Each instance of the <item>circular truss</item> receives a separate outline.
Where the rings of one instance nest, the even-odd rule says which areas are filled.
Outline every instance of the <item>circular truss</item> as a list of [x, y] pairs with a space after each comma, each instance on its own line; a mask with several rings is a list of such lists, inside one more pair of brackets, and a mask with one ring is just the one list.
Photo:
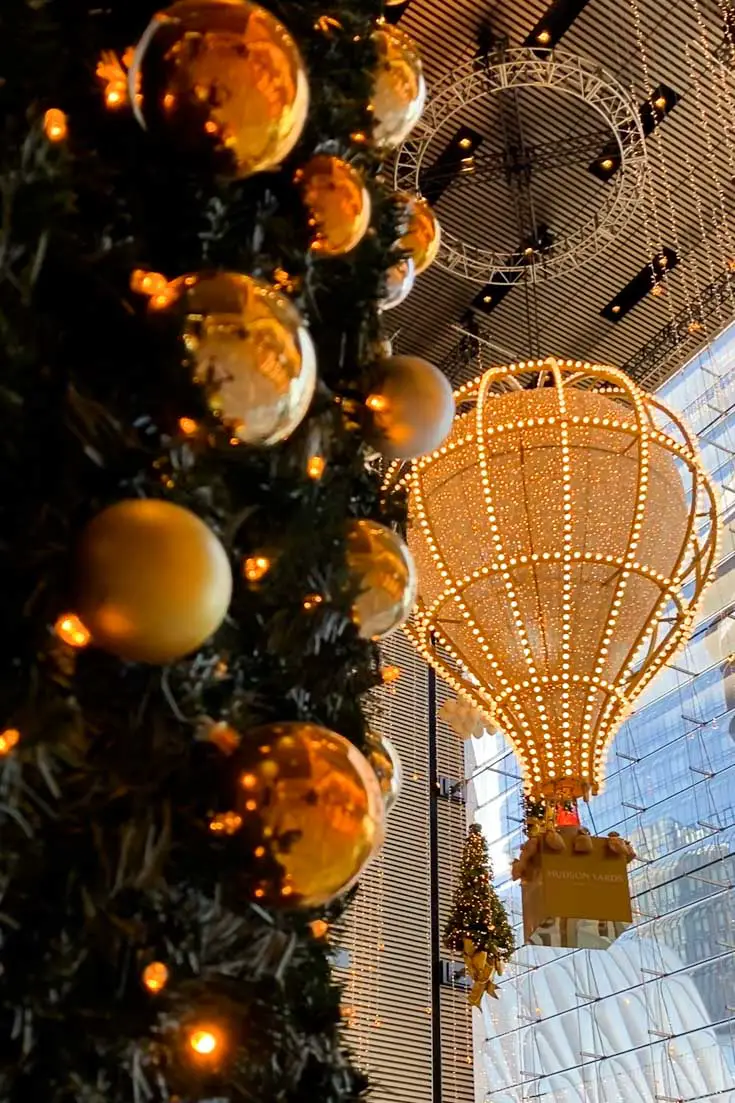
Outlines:
[[477, 283], [506, 284], [525, 277], [533, 282], [562, 276], [591, 260], [619, 236], [643, 194], [648, 170], [645, 137], [638, 108], [621, 84], [597, 62], [558, 49], [541, 52], [533, 48], [521, 47], [506, 49], [500, 61], [468, 62], [449, 73], [435, 88], [419, 123], [397, 152], [394, 171], [395, 188], [419, 193], [427, 150], [440, 130], [467, 106], [508, 89], [521, 88], [548, 89], [577, 98], [595, 110], [607, 126], [618, 148], [619, 169], [606, 185], [606, 195], [601, 205], [583, 224], [565, 236], [556, 237], [548, 248], [538, 252], [530, 259], [467, 244], [456, 235], [445, 230], [436, 263], [441, 267]]

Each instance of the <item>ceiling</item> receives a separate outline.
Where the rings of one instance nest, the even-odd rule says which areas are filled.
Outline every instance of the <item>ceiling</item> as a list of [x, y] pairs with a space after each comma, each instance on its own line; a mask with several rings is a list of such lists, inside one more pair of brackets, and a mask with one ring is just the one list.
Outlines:
[[[496, 291], [441, 268], [438, 263], [420, 277], [405, 304], [386, 315], [388, 330], [396, 332], [395, 350], [425, 356], [459, 380], [478, 371], [467, 355], [477, 352], [477, 341], [459, 344], [459, 326], [480, 336], [484, 363], [549, 355], [596, 360], [624, 366], [647, 387], [657, 385], [735, 317], [735, 277], [726, 264], [735, 255], [735, 68], [731, 68], [735, 3], [730, 0], [412, 0], [393, 11], [393, 18], [420, 45], [431, 96], [453, 82], [464, 64], [488, 53], [533, 43], [546, 26], [570, 24], [555, 44], [559, 51], [601, 65], [629, 95], [634, 115], [651, 103], [663, 85], [676, 103], [668, 113], [653, 112], [656, 124], [643, 143], [648, 160], [643, 182], [635, 189], [625, 225], [611, 244], [590, 251], [583, 266], [548, 279], [542, 249], [521, 272], [518, 281], [497, 301]], [[424, 170], [455, 144], [464, 126], [483, 141], [461, 174], [455, 171], [456, 160], [435, 177], [447, 185], [433, 204], [443, 228], [470, 246], [521, 256], [530, 221], [532, 234], [547, 226], [553, 239], [563, 239], [611, 201], [611, 190], [621, 185], [621, 173], [604, 181], [590, 171], [610, 127], [592, 107], [551, 87], [507, 89], [465, 104], [449, 118], [438, 112], [425, 151]], [[652, 294], [646, 269], [664, 246], [679, 257], [663, 276], [661, 294]], [[643, 273], [643, 296], [628, 312], [609, 313], [612, 305], [636, 274]], [[522, 148], [530, 171], [506, 172], [508, 150]], [[547, 65], [556, 55], [542, 48], [536, 54]], [[502, 53], [490, 53], [490, 65], [502, 60]]]

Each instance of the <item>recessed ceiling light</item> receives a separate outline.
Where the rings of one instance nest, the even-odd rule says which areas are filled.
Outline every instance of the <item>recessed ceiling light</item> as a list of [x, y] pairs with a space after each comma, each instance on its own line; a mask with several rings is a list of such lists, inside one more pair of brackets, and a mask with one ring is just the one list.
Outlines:
[[537, 40], [540, 44], [544, 45], [548, 44], [551, 40], [551, 34], [549, 30], [545, 29], [540, 31], [537, 35]]
[[612, 308], [612, 313], [616, 314], [620, 313], [622, 307], [618, 304], [614, 304]]
[[614, 161], [609, 157], [602, 160], [600, 164], [601, 168], [606, 171], [610, 171], [614, 166]]
[[460, 139], [458, 143], [461, 149], [470, 149], [472, 146], [472, 139], [466, 136]]
[[668, 101], [665, 95], [659, 95], [654, 101], [654, 106], [661, 110], [665, 110], [666, 106], [667, 108]]
[[490, 295], [485, 295], [483, 298], [483, 303], [488, 304], [492, 303], [492, 296]]

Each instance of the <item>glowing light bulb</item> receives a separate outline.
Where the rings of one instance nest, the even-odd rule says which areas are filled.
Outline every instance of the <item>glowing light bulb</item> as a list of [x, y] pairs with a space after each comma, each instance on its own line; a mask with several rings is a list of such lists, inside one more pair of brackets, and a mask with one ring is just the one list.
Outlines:
[[230, 811], [216, 815], [209, 823], [209, 830], [214, 834], [222, 834], [230, 836], [236, 833], [242, 825], [242, 818], [235, 812]]
[[143, 984], [148, 991], [154, 994], [158, 993], [163, 990], [168, 982], [169, 976], [169, 971], [166, 965], [161, 962], [153, 962], [146, 967], [142, 975]]
[[196, 1056], [206, 1058], [215, 1057], [223, 1046], [223, 1035], [215, 1026], [206, 1025], [191, 1029], [188, 1038], [188, 1045]]
[[326, 461], [322, 455], [312, 455], [307, 462], [307, 473], [310, 478], [316, 480], [321, 479], [326, 466]]
[[68, 122], [66, 114], [61, 110], [57, 108], [50, 108], [45, 112], [43, 125], [45, 134], [49, 141], [57, 143], [65, 140], [68, 135]]
[[9, 728], [3, 731], [0, 735], [0, 756], [6, 756], [17, 745], [20, 739], [20, 733], [17, 729]]
[[265, 556], [260, 555], [247, 558], [244, 563], [243, 568], [243, 572], [246, 579], [251, 582], [256, 582], [263, 578], [271, 566], [271, 561]]
[[386, 410], [388, 406], [388, 400], [384, 395], [372, 394], [366, 400], [366, 406], [374, 412], [382, 412]]
[[67, 613], [61, 615], [55, 623], [54, 630], [57, 636], [68, 645], [77, 648], [84, 648], [91, 642], [91, 634], [76, 614]]
[[197, 433], [199, 427], [197, 422], [193, 419], [186, 417], [179, 418], [178, 424], [181, 432], [188, 436], [191, 436]]
[[302, 604], [305, 611], [311, 611], [323, 602], [323, 596], [317, 593], [312, 593], [305, 597]]

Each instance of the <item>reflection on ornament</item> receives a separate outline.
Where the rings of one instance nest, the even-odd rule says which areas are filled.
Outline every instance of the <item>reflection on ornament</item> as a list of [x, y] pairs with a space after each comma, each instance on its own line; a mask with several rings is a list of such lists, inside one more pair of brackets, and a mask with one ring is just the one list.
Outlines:
[[144, 93], [135, 104], [135, 114], [142, 126], [167, 134], [185, 151], [210, 147], [227, 156], [226, 166], [239, 178], [277, 167], [299, 141], [308, 113], [309, 95], [305, 66], [293, 38], [273, 14], [247, 0], [182, 0], [156, 15], [137, 46], [129, 74], [131, 97], [138, 86]]
[[411, 258], [402, 258], [384, 273], [385, 285], [385, 291], [379, 302], [380, 310], [388, 310], [399, 306], [409, 295], [414, 285], [416, 273], [414, 263]]
[[321, 154], [315, 156], [297, 172], [295, 178], [300, 188], [304, 203], [310, 213], [310, 223], [313, 227], [312, 249], [326, 256], [336, 256], [348, 253], [362, 240], [370, 224], [371, 212], [371, 200], [359, 172], [346, 162], [335, 156]]
[[100, 513], [86, 526], [77, 554], [78, 606], [83, 624], [87, 626], [96, 645], [126, 660], [159, 664], [172, 662], [197, 649], [216, 631], [228, 611], [233, 579], [227, 554], [218, 538], [198, 516], [181, 507], [162, 500], [140, 499], [117, 502]]
[[444, 373], [427, 361], [415, 356], [391, 356], [377, 364], [373, 389], [365, 402], [372, 415], [365, 439], [388, 460], [413, 459], [433, 451], [443, 444], [451, 429], [455, 410], [452, 389]]
[[295, 307], [280, 293], [264, 282], [236, 273], [218, 272], [181, 277], [172, 285], [185, 310], [184, 341], [194, 363], [194, 379], [206, 389], [209, 405], [232, 432], [234, 441], [257, 445], [271, 445], [288, 437], [306, 415], [316, 384], [316, 361], [311, 339]]
[[363, 638], [370, 639], [384, 638], [399, 628], [411, 614], [416, 598], [417, 580], [413, 557], [403, 540], [389, 528], [372, 520], [361, 519], [349, 522], [347, 533], [347, 562], [353, 580], [359, 591], [353, 606], [353, 617]]
[[169, 976], [169, 971], [166, 965], [161, 962], [153, 962], [146, 967], [142, 975], [142, 981], [145, 988], [154, 995], [162, 991], [168, 982]]
[[43, 125], [46, 136], [50, 141], [56, 143], [64, 141], [68, 136], [68, 123], [66, 114], [58, 108], [50, 108], [45, 112]]
[[0, 733], [0, 756], [6, 756], [17, 745], [20, 740], [20, 732], [16, 729], [12, 728], [8, 728]]
[[406, 206], [408, 214], [408, 230], [399, 242], [400, 248], [410, 254], [415, 264], [416, 276], [422, 273], [435, 261], [441, 242], [441, 228], [427, 200], [420, 196], [413, 196], [406, 193], [399, 193], [399, 197]]
[[281, 869], [278, 879], [263, 878], [255, 892], [256, 898], [284, 906], [320, 907], [351, 887], [383, 840], [383, 802], [376, 776], [363, 755], [342, 736], [308, 722], [274, 723], [247, 733], [232, 761], [238, 809], [251, 838], [255, 834], [269, 859]]
[[378, 779], [385, 806], [386, 815], [390, 814], [401, 792], [403, 781], [403, 769], [398, 751], [388, 737], [370, 732], [366, 740], [366, 756]]
[[54, 629], [56, 636], [69, 646], [77, 648], [87, 647], [91, 640], [91, 633], [76, 614], [68, 613], [60, 615], [55, 624]]
[[374, 79], [372, 102], [374, 121], [373, 136], [378, 145], [395, 149], [405, 140], [421, 116], [426, 101], [426, 86], [418, 48], [409, 37], [398, 27], [382, 22], [373, 34], [378, 56]]
[[[520, 758], [527, 793], [555, 804], [600, 791], [609, 745], [638, 696], [690, 635], [697, 609], [716, 560], [718, 517], [714, 489], [703, 469], [695, 441], [678, 416], [612, 366], [552, 359], [493, 368], [455, 393], [459, 414], [446, 444], [402, 476], [409, 490], [409, 540], [421, 577], [420, 609], [406, 633], [454, 689], [498, 721]], [[517, 387], [530, 373], [533, 385]]]

